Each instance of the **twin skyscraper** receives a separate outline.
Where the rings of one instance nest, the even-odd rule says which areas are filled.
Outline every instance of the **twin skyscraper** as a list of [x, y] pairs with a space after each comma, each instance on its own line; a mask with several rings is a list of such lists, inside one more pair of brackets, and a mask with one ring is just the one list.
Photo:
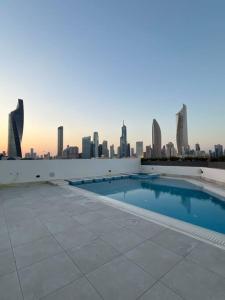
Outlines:
[[[183, 104], [183, 106], [181, 110], [176, 114], [176, 138], [178, 155], [181, 156], [187, 154], [189, 150], [188, 138], [187, 119], [187, 108], [185, 104]], [[152, 130], [152, 149], [153, 153], [152, 157], [155, 158], [160, 158], [161, 156], [161, 149], [162, 151], [161, 142], [161, 131], [160, 127], [158, 123], [155, 119], [153, 119]]]

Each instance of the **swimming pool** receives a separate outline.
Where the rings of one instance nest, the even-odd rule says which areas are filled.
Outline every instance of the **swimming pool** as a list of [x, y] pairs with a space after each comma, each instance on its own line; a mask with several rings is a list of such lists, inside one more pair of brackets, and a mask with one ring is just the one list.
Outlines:
[[221, 199], [216, 196], [207, 193], [200, 188], [186, 181], [182, 180], [160, 178], [146, 179], [125, 178], [116, 180], [90, 183], [84, 183], [79, 186], [80, 188], [130, 204], [180, 220], [196, 225], [225, 234], [225, 199]]

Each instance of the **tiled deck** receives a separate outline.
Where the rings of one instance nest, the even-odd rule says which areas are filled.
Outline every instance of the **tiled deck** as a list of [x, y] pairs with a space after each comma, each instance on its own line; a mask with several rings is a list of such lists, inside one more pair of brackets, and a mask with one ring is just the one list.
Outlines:
[[80, 191], [74, 188], [74, 192], [63, 188], [46, 184], [31, 184], [14, 187], [0, 188], [0, 300], [38, 299], [53, 300], [70, 300], [79, 299], [83, 300], [112, 299], [130, 300], [135, 299], [145, 300], [150, 299], [168, 300], [189, 299], [225, 299], [225, 251], [182, 234], [152, 223], [130, 214], [107, 205], [92, 197], [84, 197]]

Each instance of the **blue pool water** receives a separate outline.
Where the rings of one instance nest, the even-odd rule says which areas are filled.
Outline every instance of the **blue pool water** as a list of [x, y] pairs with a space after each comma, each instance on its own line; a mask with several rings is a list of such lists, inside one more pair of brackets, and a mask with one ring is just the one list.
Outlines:
[[150, 179], [131, 179], [122, 179], [109, 181], [90, 183], [85, 183], [79, 186], [80, 188], [124, 202], [155, 212], [184, 221], [193, 224], [225, 234], [225, 201], [222, 200], [203, 191], [199, 188], [192, 184], [182, 180], [173, 180], [160, 178]]

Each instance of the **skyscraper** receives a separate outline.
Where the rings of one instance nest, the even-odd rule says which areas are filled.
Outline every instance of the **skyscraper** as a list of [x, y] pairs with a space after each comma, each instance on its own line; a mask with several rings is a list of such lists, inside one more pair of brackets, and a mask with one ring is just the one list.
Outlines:
[[102, 154], [104, 158], [108, 158], [109, 156], [108, 143], [105, 139], [102, 143]]
[[161, 156], [161, 131], [160, 127], [158, 123], [155, 119], [153, 119], [152, 130], [152, 146], [153, 158], [160, 158]]
[[195, 145], [195, 156], [198, 156], [196, 157], [200, 156], [201, 150], [200, 145], [201, 144], [197, 143]]
[[137, 141], [136, 144], [136, 156], [140, 158], [143, 157], [143, 141]]
[[110, 145], [110, 157], [111, 159], [114, 158], [115, 154], [114, 148], [114, 144]]
[[152, 156], [152, 149], [151, 145], [147, 146], [146, 147], [146, 153], [145, 151], [146, 155], [145, 153], [145, 158], [150, 159]]
[[103, 148], [101, 143], [100, 145], [99, 143], [98, 150], [98, 157], [102, 157], [102, 148]]
[[121, 158], [126, 157], [127, 157], [128, 152], [127, 149], [127, 130], [125, 124], [124, 126], [124, 122], [123, 120], [123, 125], [121, 129], [122, 129], [122, 134], [120, 138], [120, 156]]
[[11, 157], [22, 157], [21, 143], [23, 134], [24, 120], [24, 109], [23, 100], [18, 98], [18, 102], [16, 110], [12, 111], [9, 115], [8, 140], [8, 156]]
[[94, 132], [93, 137], [93, 142], [94, 144], [93, 148], [94, 146], [93, 151], [93, 157], [98, 158], [99, 156], [98, 151], [99, 141], [98, 132]]
[[183, 106], [181, 110], [176, 114], [177, 122], [177, 128], [176, 137], [177, 145], [178, 155], [183, 155], [189, 149], [188, 140], [187, 118], [187, 109], [186, 105], [183, 104]]
[[58, 158], [62, 158], [63, 154], [63, 126], [59, 126], [61, 127], [58, 127], [58, 150], [57, 154]]
[[89, 137], [83, 137], [82, 140], [82, 158], [85, 159], [90, 159], [91, 157], [91, 136], [87, 136]]
[[201, 150], [200, 145], [201, 144], [197, 143], [195, 145], [195, 151], [198, 152]]
[[90, 158], [93, 158], [94, 156], [94, 143], [95, 142], [91, 141], [91, 151]]
[[166, 144], [166, 154], [167, 158], [175, 157], [177, 154], [176, 150], [173, 143], [172, 142], [168, 142], [170, 143]]
[[130, 143], [127, 143], [127, 146], [126, 157], [130, 157]]
[[161, 158], [166, 158], [166, 147], [164, 144], [161, 150]]
[[223, 146], [219, 144], [215, 145], [214, 144], [215, 154], [215, 158], [217, 158], [217, 159], [222, 157], [223, 155]]
[[75, 146], [71, 146], [67, 145], [67, 148], [63, 150], [63, 158], [70, 159], [75, 159], [79, 158], [79, 148]]

